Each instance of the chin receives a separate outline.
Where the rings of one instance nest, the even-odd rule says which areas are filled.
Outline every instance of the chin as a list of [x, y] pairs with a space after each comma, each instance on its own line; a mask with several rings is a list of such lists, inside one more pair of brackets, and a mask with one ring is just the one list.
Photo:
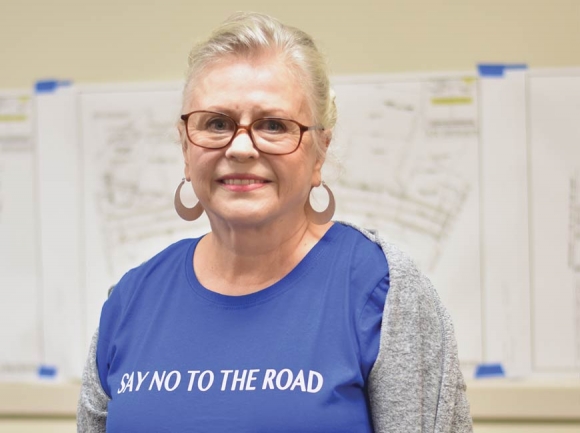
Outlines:
[[225, 209], [220, 212], [215, 212], [216, 217], [221, 220], [230, 225], [245, 227], [249, 227], [253, 226], [257, 227], [271, 222], [276, 218], [264, 208], [259, 208], [235, 207], [233, 208]]

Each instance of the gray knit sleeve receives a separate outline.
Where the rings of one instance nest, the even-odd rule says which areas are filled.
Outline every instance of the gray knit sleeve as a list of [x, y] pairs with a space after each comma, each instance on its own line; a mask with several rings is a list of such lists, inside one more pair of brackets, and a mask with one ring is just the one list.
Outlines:
[[465, 392], [465, 385], [460, 369], [452, 321], [429, 280], [417, 269], [411, 259], [389, 244], [376, 240], [382, 247], [388, 259], [391, 283], [383, 316], [379, 354], [369, 378], [369, 394], [375, 433], [409, 433], [413, 432], [458, 433], [472, 432], [472, 424]]
[[102, 433], [106, 432], [107, 407], [110, 399], [103, 389], [100, 380], [97, 368], [96, 359], [96, 354], [98, 338], [98, 329], [92, 339], [88, 356], [83, 373], [81, 389], [77, 410], [77, 432], [82, 433]]

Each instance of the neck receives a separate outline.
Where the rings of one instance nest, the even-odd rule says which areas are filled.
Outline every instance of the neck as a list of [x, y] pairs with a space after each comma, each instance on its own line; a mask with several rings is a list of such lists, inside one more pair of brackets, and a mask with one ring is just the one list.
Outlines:
[[200, 283], [210, 290], [229, 295], [242, 295], [256, 292], [273, 284], [289, 273], [306, 255], [324, 234], [332, 224], [314, 225], [304, 218], [297, 222], [286, 224], [282, 221], [268, 226], [232, 227], [212, 222], [212, 232], [202, 239], [198, 245], [194, 258], [194, 269]]

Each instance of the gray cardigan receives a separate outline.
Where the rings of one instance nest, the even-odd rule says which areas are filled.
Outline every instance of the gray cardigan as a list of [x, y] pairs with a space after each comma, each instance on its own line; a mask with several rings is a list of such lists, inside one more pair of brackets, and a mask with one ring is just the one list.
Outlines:
[[[368, 390], [375, 433], [463, 433], [472, 432], [472, 423], [465, 391], [466, 387], [460, 370], [453, 327], [450, 317], [428, 279], [419, 272], [411, 260], [395, 247], [387, 243], [371, 232], [355, 227], [371, 240], [381, 246], [387, 258], [390, 272], [390, 286], [384, 311], [379, 354], [369, 377]], [[93, 337], [87, 362], [84, 370], [77, 415], [78, 433], [100, 433], [106, 431], [107, 406], [109, 398], [101, 387], [96, 364], [97, 331]]]

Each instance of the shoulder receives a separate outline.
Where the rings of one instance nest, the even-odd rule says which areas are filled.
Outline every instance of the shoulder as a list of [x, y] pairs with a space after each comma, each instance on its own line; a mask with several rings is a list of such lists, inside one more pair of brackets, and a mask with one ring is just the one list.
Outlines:
[[388, 295], [383, 314], [382, 346], [387, 347], [386, 341], [394, 337], [401, 343], [421, 335], [434, 347], [442, 347], [445, 343], [446, 335], [452, 327], [450, 318], [430, 280], [419, 269], [411, 258], [402, 250], [379, 237], [376, 233], [360, 228], [348, 223], [343, 223], [358, 231], [367, 239], [378, 246], [388, 262], [389, 278], [389, 284]]
[[380, 244], [368, 237], [366, 232], [346, 223], [335, 223], [337, 226], [336, 235], [341, 240], [335, 243], [337, 249], [339, 249], [335, 263], [339, 268], [345, 268], [346, 275], [342, 277], [346, 280], [351, 297], [355, 306], [356, 318], [360, 330], [378, 332], [380, 325], [387, 295], [390, 290], [390, 264]]
[[186, 274], [186, 266], [194, 248], [199, 239], [184, 239], [169, 246], [143, 263], [125, 273], [121, 279], [109, 290], [109, 295], [102, 307], [99, 324], [99, 341], [109, 340], [117, 328], [130, 313], [137, 310], [144, 305], [154, 305], [163, 291], [169, 287], [168, 281]]
[[381, 245], [366, 235], [365, 231], [347, 223], [341, 222], [336, 222], [332, 233], [333, 237], [332, 242], [337, 254], [347, 260], [351, 266], [372, 267], [378, 267], [384, 269], [387, 273], [389, 265], [386, 256], [382, 250]]
[[117, 297], [125, 298], [131, 295], [134, 290], [146, 279], [156, 275], [162, 276], [164, 274], [185, 265], [188, 256], [188, 252], [192, 251], [200, 238], [191, 239], [187, 238], [176, 242], [170, 245], [146, 261], [126, 272], [121, 278], [118, 283], [113, 286], [110, 291], [110, 298], [114, 298], [113, 294]]
[[388, 264], [391, 286], [391, 290], [395, 289], [398, 291], [419, 293], [418, 292], [429, 293], [436, 296], [433, 287], [428, 279], [419, 269], [411, 257], [398, 247], [386, 241], [373, 231], [362, 228], [347, 222], [341, 222], [342, 225], [357, 233], [369, 243], [375, 246], [385, 258]]
[[335, 223], [331, 243], [333, 250], [328, 259], [332, 261], [328, 268], [340, 273], [347, 283], [352, 295], [358, 298], [357, 309], [363, 307], [376, 289], [383, 292], [379, 297], [384, 299], [389, 285], [389, 263], [379, 244], [375, 243], [362, 232], [351, 226], [341, 223]]
[[113, 344], [109, 348], [109, 343], [113, 341], [123, 323], [134, 323], [138, 312], [139, 318], [146, 317], [151, 308], [155, 308], [162, 294], [168, 290], [176, 279], [184, 278], [187, 263], [195, 246], [199, 239], [185, 239], [172, 244], [145, 262], [127, 272], [111, 290], [108, 298], [103, 305], [101, 312], [98, 331], [98, 346], [97, 350], [101, 359], [108, 359], [110, 350], [114, 350]]

